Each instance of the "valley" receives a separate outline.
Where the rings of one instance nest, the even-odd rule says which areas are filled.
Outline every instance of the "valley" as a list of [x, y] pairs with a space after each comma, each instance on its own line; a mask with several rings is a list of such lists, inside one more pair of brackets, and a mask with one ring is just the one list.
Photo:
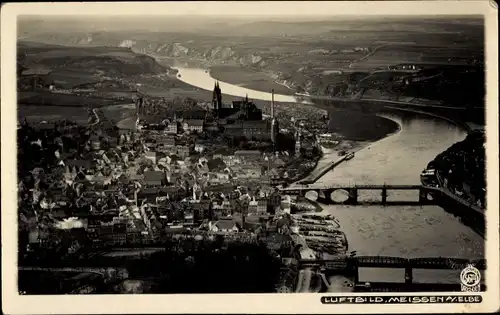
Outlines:
[[[478, 18], [464, 18], [450, 19], [424, 18], [421, 23], [395, 18], [389, 23], [385, 20], [370, 19], [366, 20], [296, 21], [241, 22], [234, 24], [208, 23], [202, 32], [181, 31], [174, 28], [170, 31], [159, 28], [155, 32], [118, 30], [108, 31], [77, 32], [58, 34], [40, 31], [33, 35], [26, 34], [22, 39], [60, 45], [70, 45], [82, 48], [104, 46], [110, 51], [98, 56], [108, 64], [119, 64], [128, 57], [129, 66], [128, 73], [136, 74], [138, 68], [132, 65], [142, 61], [140, 80], [149, 82], [143, 87], [154, 95], [167, 96], [182, 93], [198, 98], [206, 94], [175, 80], [175, 73], [168, 67], [177, 65], [209, 69], [214, 78], [256, 90], [274, 90], [278, 93], [287, 94], [301, 93], [323, 96], [349, 98], [377, 98], [391, 100], [409, 101], [418, 98], [418, 102], [440, 104], [444, 102], [464, 106], [480, 106], [472, 103], [484, 94], [484, 79], [481, 74], [484, 61], [481, 43], [484, 31]], [[56, 70], [54, 76], [64, 76], [66, 82], [74, 80], [68, 70]], [[43, 62], [63, 62], [61, 58], [53, 57]], [[95, 60], [85, 60], [84, 64], [92, 66]], [[160, 77], [161, 66], [168, 75]], [[437, 90], [430, 91], [429, 86], [439, 86]], [[122, 61], [109, 60], [110, 55]], [[111, 70], [112, 75], [124, 70]], [[153, 63], [151, 57], [157, 59], [158, 65]], [[129, 57], [133, 51], [136, 57]]]

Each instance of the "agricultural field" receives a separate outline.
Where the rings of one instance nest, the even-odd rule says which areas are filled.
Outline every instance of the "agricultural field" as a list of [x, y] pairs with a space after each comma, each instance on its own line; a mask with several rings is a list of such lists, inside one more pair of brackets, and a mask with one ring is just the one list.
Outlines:
[[128, 49], [119, 47], [99, 46], [68, 46], [54, 45], [36, 42], [19, 41], [17, 47], [19, 53], [26, 54], [26, 60], [36, 62], [52, 58], [69, 57], [67, 58], [76, 57], [103, 56], [114, 57], [129, 60], [133, 59], [138, 55]]
[[261, 72], [253, 70], [237, 65], [233, 66], [217, 66], [211, 67], [210, 72], [211, 76], [223, 82], [238, 82], [237, 85], [251, 89], [263, 91], [267, 91], [274, 89], [276, 94], [293, 94], [296, 92], [284, 86], [270, 81], [269, 76]]
[[81, 107], [40, 106], [34, 106], [18, 105], [17, 110], [18, 120], [23, 122], [25, 118], [29, 122], [54, 121], [65, 119], [71, 120], [76, 122], [80, 124], [85, 124], [88, 122], [89, 114], [87, 108]]
[[464, 65], [473, 64], [474, 60], [479, 61], [483, 58], [481, 49], [474, 49], [455, 46], [451, 43], [448, 48], [444, 42], [441, 46], [431, 46], [425, 45], [421, 46], [407, 45], [385, 45], [368, 57], [364, 59], [354, 63], [351, 67], [359, 69], [369, 69], [386, 68], [391, 65], [395, 65], [404, 63], [417, 64], [430, 64], [455, 65]]
[[81, 46], [75, 47], [50, 45], [41, 43], [25, 42], [22, 41], [18, 43], [18, 68], [21, 70], [32, 70], [43, 69], [51, 72], [47, 75], [43, 76], [43, 80], [46, 85], [51, 84], [58, 88], [65, 89], [71, 89], [82, 85], [112, 80], [117, 81], [125, 77], [146, 74], [154, 75], [169, 72], [168, 68], [157, 63], [152, 57], [135, 53], [128, 48], [112, 47], [91, 47]]
[[46, 78], [47, 81], [52, 83], [56, 86], [60, 87], [64, 89], [70, 89], [81, 85], [93, 83], [99, 81], [99, 76], [89, 71], [82, 70], [60, 69], [54, 69]]
[[39, 106], [70, 107], [91, 107], [95, 108], [100, 107], [111, 105], [118, 104], [119, 102], [115, 100], [100, 98], [96, 98], [85, 96], [81, 96], [72, 94], [68, 94], [45, 92], [39, 92], [34, 95], [30, 92], [30, 96], [26, 97], [21, 96], [18, 102], [23, 105], [28, 106]]

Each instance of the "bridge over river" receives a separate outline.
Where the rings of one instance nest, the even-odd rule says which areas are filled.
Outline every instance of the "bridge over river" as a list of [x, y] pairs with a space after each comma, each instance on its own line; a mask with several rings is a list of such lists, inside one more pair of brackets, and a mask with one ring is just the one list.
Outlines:
[[[323, 282], [323, 288], [329, 288], [330, 284], [327, 279], [327, 275], [336, 274], [341, 274], [353, 279], [353, 290], [383, 291], [384, 288], [393, 290], [420, 291], [424, 290], [433, 291], [444, 291], [457, 289], [457, 285], [443, 284], [415, 283], [413, 277], [413, 271], [417, 269], [440, 270], [455, 270], [459, 271], [463, 269], [468, 265], [472, 265], [481, 271], [486, 270], [486, 262], [484, 259], [472, 260], [456, 258], [436, 257], [430, 257], [410, 259], [400, 257], [382, 256], [361, 256], [356, 257], [321, 260], [298, 260], [299, 270], [297, 277], [295, 292], [302, 292], [319, 291], [318, 286], [318, 281]], [[405, 270], [404, 282], [399, 283], [385, 282], [370, 283], [368, 287], [359, 280], [359, 268], [387, 268], [396, 269], [401, 268]], [[313, 290], [311, 283], [314, 283]], [[459, 284], [457, 278], [458, 290]]]
[[[399, 185], [395, 184], [387, 185], [327, 185], [313, 184], [311, 185], [295, 185], [280, 189], [281, 192], [291, 195], [305, 196], [307, 192], [313, 191], [317, 193], [316, 201], [332, 203], [338, 203], [331, 197], [333, 192], [338, 191], [344, 191], [348, 193], [347, 200], [340, 203], [351, 205], [357, 205], [362, 203], [367, 204], [398, 205], [409, 205], [413, 204], [422, 205], [430, 205], [437, 204], [439, 198], [447, 198], [472, 210], [477, 214], [484, 215], [484, 209], [455, 195], [447, 189], [433, 186], [415, 185]], [[388, 201], [388, 191], [396, 191], [398, 190], [411, 190], [418, 191], [418, 200]], [[370, 201], [361, 202], [358, 197], [358, 192], [364, 190], [379, 190], [381, 193], [381, 201], [370, 200]]]

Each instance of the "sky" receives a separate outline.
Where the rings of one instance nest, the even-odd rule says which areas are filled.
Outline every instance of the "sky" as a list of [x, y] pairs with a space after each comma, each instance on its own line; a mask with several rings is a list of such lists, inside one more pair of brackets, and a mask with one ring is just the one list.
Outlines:
[[76, 14], [97, 15], [137, 15], [184, 16], [188, 15], [201, 16], [224, 16], [233, 17], [237, 15], [242, 18], [247, 17], [258, 17], [291, 18], [300, 19], [305, 17], [318, 19], [342, 15], [360, 16], [407, 15], [439, 14], [476, 14], [484, 12], [484, 2], [482, 9], [479, 1], [370, 1], [293, 1], [289, 2], [281, 1], [229, 1], [225, 2], [211, 1], [200, 2], [194, 1], [182, 2], [126, 2], [122, 3], [116, 2], [58, 3], [10, 3], [4, 6], [2, 11], [9, 7], [21, 14], [57, 14], [72, 15]]
[[[202, 32], [220, 22], [220, 28], [230, 30], [232, 25], [263, 21], [291, 21], [295, 22], [308, 21], [331, 21], [381, 19], [422, 19], [431, 12], [435, 15], [442, 14], [438, 19], [451, 19], [457, 16], [473, 13], [476, 6], [465, 6], [469, 1], [453, 2], [454, 10], [450, 9], [450, 0], [444, 4], [440, 1], [420, 2], [372, 1], [367, 2], [327, 1], [233, 1], [221, 2], [215, 1], [197, 2], [193, 1], [183, 2], [149, 2], [103, 3], [14, 3], [8, 4], [2, 9], [9, 8], [19, 13], [19, 24], [21, 33], [28, 32], [35, 33], [52, 28], [69, 31], [127, 31], [132, 30], [186, 32]], [[37, 22], [22, 24], [25, 20], [24, 16]], [[478, 1], [471, 1], [477, 5]]]

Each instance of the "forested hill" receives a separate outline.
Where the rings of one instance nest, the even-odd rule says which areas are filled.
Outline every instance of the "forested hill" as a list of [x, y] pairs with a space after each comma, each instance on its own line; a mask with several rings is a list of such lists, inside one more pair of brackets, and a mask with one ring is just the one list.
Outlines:
[[485, 143], [485, 133], [477, 131], [471, 133], [462, 141], [454, 144], [436, 157], [433, 161], [429, 163], [429, 167], [434, 167], [440, 176], [443, 183], [451, 190], [456, 193], [460, 194], [474, 202], [480, 201], [482, 206], [484, 206], [485, 191], [486, 187]]

